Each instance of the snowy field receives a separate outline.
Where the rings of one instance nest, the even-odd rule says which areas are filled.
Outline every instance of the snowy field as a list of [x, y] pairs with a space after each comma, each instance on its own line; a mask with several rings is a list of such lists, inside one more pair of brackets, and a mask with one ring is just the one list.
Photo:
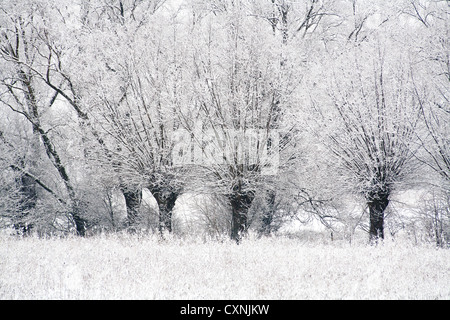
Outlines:
[[431, 246], [387, 242], [376, 247], [338, 242], [324, 244], [304, 242], [287, 238], [247, 239], [240, 246], [230, 242], [184, 240], [176, 239], [161, 241], [153, 237], [133, 237], [125, 235], [113, 235], [88, 238], [40, 239], [32, 237], [20, 240], [8, 237], [0, 237], [0, 299], [239, 299], [441, 299], [450, 300], [450, 250], [435, 248]]

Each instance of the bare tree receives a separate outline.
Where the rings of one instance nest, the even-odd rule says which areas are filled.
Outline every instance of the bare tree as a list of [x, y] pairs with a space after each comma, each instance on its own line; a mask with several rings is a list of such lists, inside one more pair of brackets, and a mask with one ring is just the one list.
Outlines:
[[[99, 43], [95, 43], [89, 50], [94, 51], [99, 47], [111, 49], [102, 51], [102, 60], [104, 64], [94, 66], [97, 72], [88, 77], [94, 88], [92, 96], [95, 101], [95, 106], [90, 114], [97, 122], [96, 130], [102, 137], [103, 145], [109, 152], [97, 155], [100, 162], [112, 168], [111, 174], [118, 178], [127, 205], [129, 225], [133, 225], [138, 217], [138, 212], [142, 199], [142, 188], [148, 188], [159, 206], [159, 232], [172, 231], [172, 212], [176, 201], [183, 189], [184, 169], [174, 166], [172, 155], [174, 142], [173, 135], [179, 127], [177, 112], [178, 108], [187, 108], [184, 104], [184, 88], [180, 85], [184, 81], [181, 66], [183, 62], [182, 39], [178, 32], [176, 24], [170, 20], [174, 17], [166, 12], [140, 8], [159, 21], [159, 25], [149, 23], [146, 15], [142, 15], [142, 19], [135, 20], [138, 10], [133, 14], [127, 11], [127, 7], [122, 3], [121, 9], [115, 12], [119, 13], [119, 24], [108, 22], [108, 32], [101, 31], [98, 35]], [[122, 21], [128, 19], [128, 23]], [[91, 58], [88, 53], [87, 59]]]
[[405, 42], [415, 54], [417, 67], [413, 68], [414, 91], [419, 103], [423, 119], [424, 130], [418, 135], [425, 155], [417, 158], [442, 178], [444, 191], [448, 189], [450, 180], [450, 91], [450, 42], [449, 38], [450, 34], [449, 27], [450, 8], [448, 3], [438, 2], [411, 1], [403, 12], [409, 19], [416, 23], [414, 32], [421, 35], [419, 44]]
[[411, 77], [407, 69], [395, 66], [387, 53], [381, 48], [368, 48], [368, 44], [350, 48], [348, 53], [336, 60], [336, 65], [329, 77], [325, 90], [329, 100], [320, 102], [317, 96], [311, 98], [319, 120], [321, 130], [317, 132], [333, 156], [332, 161], [343, 183], [363, 196], [369, 209], [370, 225], [369, 235], [372, 241], [384, 237], [384, 212], [389, 203], [391, 195], [411, 171], [412, 158], [415, 152], [416, 130], [420, 117], [420, 106], [412, 91]]
[[[220, 12], [208, 15], [196, 24], [198, 35], [194, 45], [203, 49], [193, 55], [195, 106], [201, 120], [187, 125], [192, 131], [198, 154], [198, 162], [210, 179], [210, 187], [227, 197], [232, 211], [231, 220], [231, 238], [238, 242], [249, 227], [248, 213], [256, 194], [267, 181], [266, 177], [271, 174], [270, 170], [278, 170], [279, 138], [275, 123], [280, 114], [279, 108], [285, 103], [278, 95], [286, 89], [284, 80], [280, 81], [281, 73], [280, 55], [277, 50], [265, 50], [274, 39], [271, 34], [265, 32], [267, 27], [250, 14], [242, 1], [231, 3], [223, 3]], [[261, 38], [262, 29], [268, 37]], [[274, 99], [280, 99], [279, 103], [274, 103]]]
[[[5, 74], [1, 83], [6, 93], [1, 98], [2, 104], [18, 114], [22, 115], [32, 128], [35, 137], [38, 137], [48, 159], [56, 170], [66, 190], [69, 200], [68, 206], [78, 234], [83, 236], [85, 232], [85, 222], [81, 215], [80, 203], [73, 184], [65, 166], [48, 130], [42, 120], [42, 113], [53, 106], [59, 93], [58, 91], [50, 90], [44, 86], [44, 82], [40, 76], [42, 68], [50, 69], [48, 57], [52, 54], [41, 40], [42, 34], [38, 27], [41, 17], [32, 11], [42, 9], [38, 6], [33, 6], [24, 12], [3, 11], [4, 23], [8, 26], [2, 34], [1, 49], [1, 58], [8, 68], [9, 74]], [[38, 180], [34, 180], [27, 184], [28, 193], [33, 192], [33, 185]], [[34, 141], [36, 149], [38, 143]], [[30, 175], [23, 175], [28, 179]], [[45, 35], [45, 27], [43, 32]]]

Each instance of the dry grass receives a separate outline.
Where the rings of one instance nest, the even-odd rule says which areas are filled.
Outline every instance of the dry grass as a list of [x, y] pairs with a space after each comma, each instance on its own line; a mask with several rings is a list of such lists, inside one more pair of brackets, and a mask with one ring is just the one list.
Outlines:
[[122, 235], [85, 238], [41, 239], [37, 238], [19, 239], [7, 237], [0, 237], [0, 299], [277, 299], [450, 299], [450, 250], [400, 243], [386, 243], [377, 247], [339, 243], [325, 244], [301, 243], [297, 240], [282, 238], [260, 239], [248, 239], [239, 246], [230, 242], [184, 240], [176, 239], [161, 241], [153, 237], [134, 237]]

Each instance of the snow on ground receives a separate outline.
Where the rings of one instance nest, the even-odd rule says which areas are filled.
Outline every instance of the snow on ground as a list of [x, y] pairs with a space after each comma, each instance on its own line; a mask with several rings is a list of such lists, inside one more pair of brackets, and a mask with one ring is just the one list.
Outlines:
[[4, 236], [0, 237], [0, 299], [278, 299], [450, 299], [450, 249], [437, 249], [431, 246], [389, 242], [375, 247], [361, 244], [355, 245], [342, 242], [327, 244], [302, 242], [297, 239], [277, 238], [247, 239], [240, 245], [230, 242], [171, 239], [163, 241], [151, 236], [142, 237], [123, 235], [84, 238], [40, 239], [32, 237], [20, 240]]

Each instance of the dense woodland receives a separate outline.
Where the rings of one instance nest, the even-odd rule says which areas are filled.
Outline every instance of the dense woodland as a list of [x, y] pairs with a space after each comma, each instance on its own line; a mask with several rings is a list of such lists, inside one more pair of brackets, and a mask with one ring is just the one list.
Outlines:
[[[450, 239], [450, 2], [443, 0], [374, 1], [362, 0], [92, 0], [0, 0], [0, 228], [22, 235], [76, 234], [80, 236], [117, 231], [168, 233], [177, 232], [176, 205], [188, 194], [196, 213], [199, 230], [213, 237], [227, 236], [239, 242], [250, 229], [261, 235], [274, 234], [287, 223], [319, 221], [332, 236], [351, 237], [356, 230], [365, 231], [370, 242], [402, 231], [446, 247]], [[405, 215], [399, 208], [401, 194], [414, 193], [415, 208]]]

